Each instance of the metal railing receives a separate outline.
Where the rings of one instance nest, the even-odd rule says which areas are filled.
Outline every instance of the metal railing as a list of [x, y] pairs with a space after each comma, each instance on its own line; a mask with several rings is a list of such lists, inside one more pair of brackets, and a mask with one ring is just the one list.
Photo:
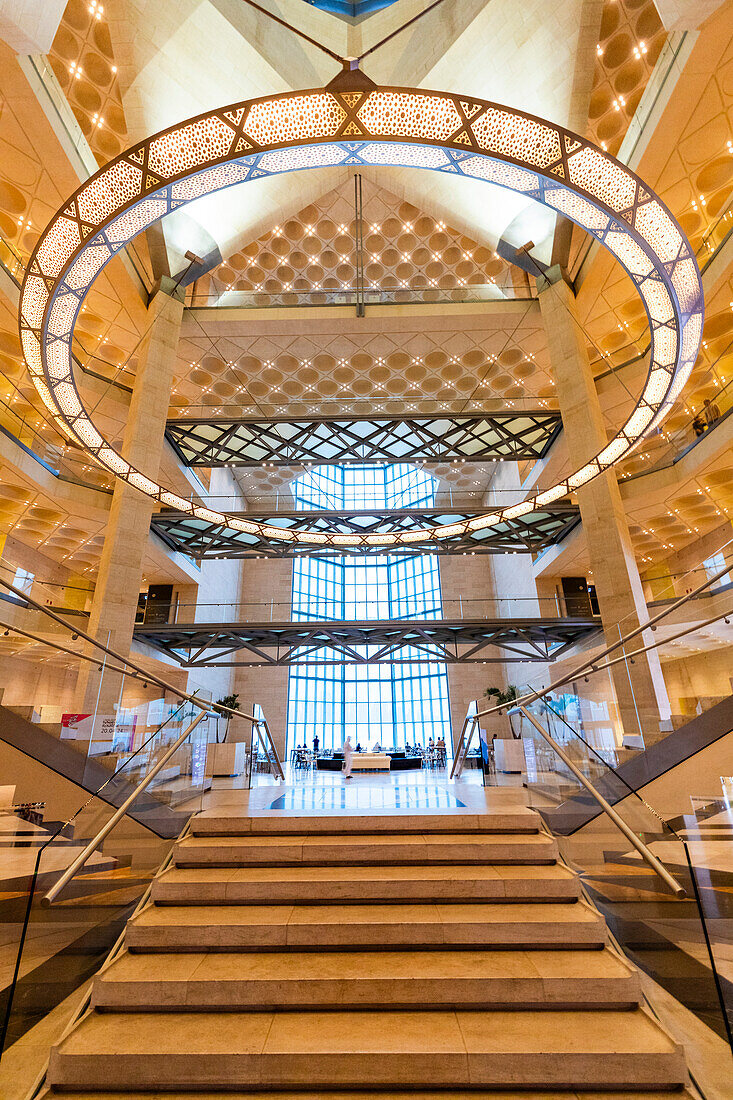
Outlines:
[[225, 308], [250, 309], [293, 308], [308, 306], [364, 306], [465, 304], [537, 300], [537, 294], [528, 286], [508, 282], [502, 285], [490, 281], [480, 284], [442, 288], [427, 284], [413, 286], [377, 287], [357, 285], [332, 288], [314, 288], [307, 290], [244, 290], [230, 289], [199, 291], [195, 285], [187, 299], [186, 306], [191, 309], [220, 309]]
[[[727, 617], [733, 614], [733, 609], [719, 611], [703, 622], [696, 621], [672, 635], [668, 635], [632, 651], [625, 650], [627, 643], [647, 631], [653, 631], [662, 620], [707, 590], [731, 572], [731, 563], [727, 560], [721, 569], [709, 574], [695, 589], [667, 605], [654, 616], [607, 645], [599, 654], [577, 666], [544, 688], [528, 692], [511, 701], [494, 705], [467, 715], [455, 754], [450, 779], [460, 777], [471, 742], [480, 718], [506, 713], [508, 709], [529, 704], [543, 699], [580, 676], [612, 668], [618, 664], [632, 662], [635, 658]], [[723, 545], [717, 553], [733, 546], [733, 538]], [[619, 648], [623, 650], [622, 655], [605, 660]], [[697, 566], [689, 572], [693, 575], [701, 566]]]
[[209, 707], [201, 709], [196, 717], [166, 751], [125, 801], [78, 855], [51, 888], [46, 892], [41, 901], [42, 906], [49, 907], [61, 891], [87, 862], [90, 857], [125, 815], [137, 799], [150, 785], [155, 778], [165, 766], [173, 755], [186, 742], [197, 725], [208, 715]]
[[[141, 760], [170, 722], [190, 703], [199, 712], [170, 744], [165, 746], [153, 765], [109, 819], [86, 844], [41, 898], [41, 908], [48, 908], [105, 841], [192, 735], [198, 726], [212, 711], [224, 716], [243, 719], [251, 723], [253, 741], [255, 735], [270, 770], [277, 780], [284, 781], [284, 771], [267, 720], [262, 712], [251, 714], [216, 703], [212, 704], [193, 694], [182, 691], [161, 677], [93, 638], [75, 623], [68, 623], [56, 612], [41, 605], [28, 594], [0, 577], [0, 587], [24, 604], [39, 612], [71, 633], [72, 640], [84, 639], [91, 648], [91, 652], [83, 653], [59, 644], [52, 638], [11, 626], [6, 628], [65, 654], [73, 653], [78, 659], [143, 682], [157, 685], [178, 699], [179, 705], [98, 788], [94, 789], [75, 813], [55, 829], [38, 849], [30, 877], [26, 907], [22, 922], [13, 974], [7, 993], [4, 1016], [0, 1023], [0, 1057], [5, 1045], [12, 1013], [14, 997], [21, 975], [21, 965], [43, 856], [54, 842], [60, 843], [95, 803], [111, 804], [105, 790], [133, 772], [132, 764]], [[99, 664], [103, 653], [105, 665]]]
[[646, 845], [633, 831], [574, 763], [569, 756], [527, 709], [523, 706], [510, 709], [509, 713], [521, 713], [544, 739], [581, 784], [586, 789], [644, 860], [662, 879], [677, 897], [682, 898], [686, 896], [686, 891], [667, 870]]
[[[209, 704], [205, 704], [194, 694], [185, 693], [156, 674], [142, 667], [110, 647], [101, 643], [75, 624], [69, 624], [57, 613], [39, 603], [29, 595], [0, 577], [0, 586], [27, 605], [42, 613], [73, 634], [74, 639], [80, 638], [116, 661], [122, 666], [118, 671], [133, 675], [144, 681], [153, 683], [181, 699], [205, 711], [212, 709]], [[212, 708], [223, 716], [242, 718], [255, 724], [264, 722], [269, 746], [265, 753], [271, 753], [279, 778], [284, 779], [284, 773], [267, 722], [254, 716], [218, 703]], [[79, 654], [81, 658], [97, 662], [99, 658], [89, 657]], [[55, 643], [51, 640], [38, 638], [45, 643], [54, 647]]]

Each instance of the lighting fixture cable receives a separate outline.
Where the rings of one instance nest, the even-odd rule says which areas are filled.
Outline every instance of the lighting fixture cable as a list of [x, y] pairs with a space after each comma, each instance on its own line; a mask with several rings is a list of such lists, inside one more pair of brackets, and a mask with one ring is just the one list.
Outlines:
[[345, 67], [348, 63], [347, 59], [329, 48], [259, 4], [254, 0], [242, 0], [248, 5], [278, 24], [322, 51]]
[[366, 57], [370, 55], [382, 46], [386, 44], [394, 38], [441, 4], [444, 0], [435, 0], [431, 4], [398, 28], [369, 48], [356, 58], [356, 62], [360, 62]]
[[325, 45], [273, 13], [254, 0], [242, 0], [247, 4], [279, 25], [325, 53], [344, 67], [348, 66], [350, 61], [355, 60], [357, 65], [365, 58], [373, 53], [441, 4], [444, 0], [435, 0], [428, 6], [354, 59], [346, 58], [327, 47]]

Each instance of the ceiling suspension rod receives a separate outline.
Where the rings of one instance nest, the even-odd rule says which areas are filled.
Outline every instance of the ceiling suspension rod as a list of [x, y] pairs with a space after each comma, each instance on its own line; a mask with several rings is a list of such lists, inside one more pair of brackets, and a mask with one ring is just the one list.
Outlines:
[[420, 12], [395, 30], [372, 46], [367, 50], [356, 58], [357, 62], [361, 62], [365, 58], [390, 41], [424, 16], [441, 4], [444, 0], [434, 0], [434, 2]]
[[242, 0], [248, 5], [278, 24], [322, 51], [343, 66], [347, 65], [347, 59], [343, 57], [313, 38], [276, 15], [256, 2], [256, 0]]

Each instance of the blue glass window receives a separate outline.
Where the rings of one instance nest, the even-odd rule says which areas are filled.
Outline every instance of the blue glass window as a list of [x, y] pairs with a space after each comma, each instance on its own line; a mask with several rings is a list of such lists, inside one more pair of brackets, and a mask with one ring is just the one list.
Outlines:
[[308, 4], [337, 15], [353, 18], [365, 15], [389, 6], [397, 0], [304, 0]]
[[[423, 661], [424, 652], [404, 647], [405, 664], [340, 664], [338, 655], [327, 650], [308, 657], [309, 664], [291, 666], [289, 681], [288, 718], [288, 748], [310, 742], [317, 731], [323, 749], [340, 748], [347, 733], [366, 749], [378, 741], [385, 748], [401, 748], [407, 743], [426, 744], [431, 737], [449, 740], [450, 728], [447, 675], [444, 663]], [[350, 621], [439, 618], [442, 614], [439, 569], [436, 555], [366, 555], [359, 557], [297, 559], [293, 567], [292, 620]], [[387, 465], [329, 466], [308, 471], [292, 484], [297, 509], [350, 510], [429, 506], [433, 503], [437, 482], [432, 476], [408, 464]]]

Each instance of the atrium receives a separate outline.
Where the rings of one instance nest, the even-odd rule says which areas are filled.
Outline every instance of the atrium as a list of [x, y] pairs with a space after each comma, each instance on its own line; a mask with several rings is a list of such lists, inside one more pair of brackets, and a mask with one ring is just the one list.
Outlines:
[[733, 1035], [733, 0], [0, 0], [0, 905], [0, 1078], [3, 1100], [160, 1095], [296, 1100], [583, 1097], [731, 1100]]

